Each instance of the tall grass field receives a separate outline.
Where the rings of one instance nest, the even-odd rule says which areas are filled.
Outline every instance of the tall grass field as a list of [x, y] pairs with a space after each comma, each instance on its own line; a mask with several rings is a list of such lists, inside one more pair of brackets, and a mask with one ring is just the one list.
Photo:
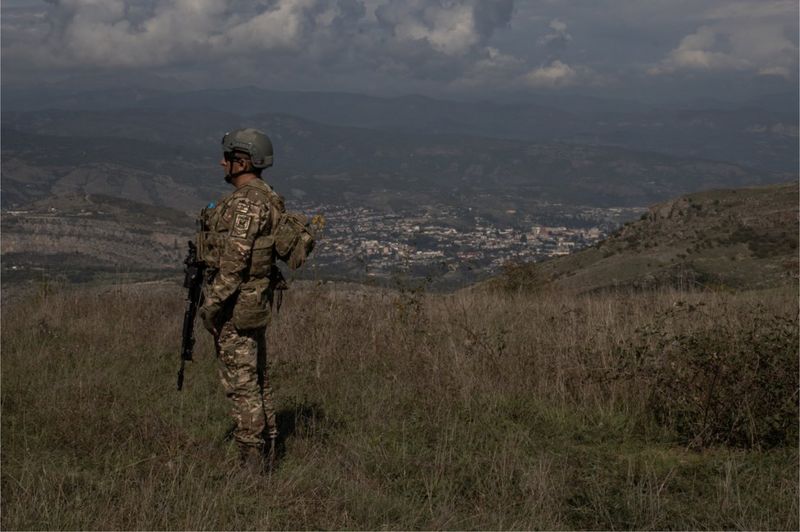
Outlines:
[[180, 286], [156, 283], [85, 288], [41, 286], [4, 304], [2, 315], [2, 529], [757, 529], [798, 530], [798, 313], [796, 289], [734, 293], [665, 291], [577, 296], [554, 292], [527, 294], [481, 291], [434, 295], [417, 289], [383, 290], [314, 283], [293, 286], [268, 330], [270, 377], [274, 384], [282, 435], [278, 468], [262, 477], [240, 469], [211, 342], [199, 326], [194, 363], [188, 364], [184, 391], [175, 391], [183, 304]]

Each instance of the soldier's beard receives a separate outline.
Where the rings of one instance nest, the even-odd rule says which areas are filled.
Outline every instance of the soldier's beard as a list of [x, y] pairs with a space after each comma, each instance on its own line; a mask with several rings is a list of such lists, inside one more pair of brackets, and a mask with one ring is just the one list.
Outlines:
[[242, 175], [246, 174], [251, 171], [246, 169], [238, 172], [235, 172], [226, 174], [224, 178], [227, 183], [232, 184], [232, 180]]

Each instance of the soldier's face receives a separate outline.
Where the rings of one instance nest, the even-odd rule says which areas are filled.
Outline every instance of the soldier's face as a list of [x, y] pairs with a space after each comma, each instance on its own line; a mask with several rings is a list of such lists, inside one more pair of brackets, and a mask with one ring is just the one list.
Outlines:
[[227, 183], [231, 183], [231, 175], [233, 172], [232, 167], [234, 162], [229, 161], [224, 157], [220, 160], [220, 164], [223, 168], [225, 173], [224, 178]]
[[224, 153], [219, 163], [225, 172], [225, 178], [226, 182], [231, 183], [231, 175], [244, 170], [246, 166], [245, 162], [240, 159], [234, 157], [233, 154]]

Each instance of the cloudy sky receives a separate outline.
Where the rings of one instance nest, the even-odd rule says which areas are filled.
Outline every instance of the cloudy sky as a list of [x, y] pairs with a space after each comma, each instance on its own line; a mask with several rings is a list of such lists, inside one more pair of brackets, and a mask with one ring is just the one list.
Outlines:
[[22, 86], [62, 80], [132, 80], [188, 88], [254, 85], [279, 89], [340, 90], [375, 94], [488, 95], [563, 91], [603, 95], [668, 94], [678, 91], [685, 97], [705, 97], [719, 93], [798, 90], [798, 6], [796, 0], [202, 0], [4, 0], [2, 4], [2, 76], [4, 86]]

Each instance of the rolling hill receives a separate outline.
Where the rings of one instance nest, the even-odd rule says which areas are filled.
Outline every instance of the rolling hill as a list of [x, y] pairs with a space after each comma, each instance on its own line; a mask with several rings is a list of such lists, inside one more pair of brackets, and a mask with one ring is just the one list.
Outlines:
[[504, 275], [489, 282], [491, 286], [513, 289], [536, 289], [551, 288], [585, 292], [616, 288], [642, 289], [669, 286], [689, 288], [732, 289], [758, 289], [798, 283], [798, 182], [789, 184], [750, 188], [713, 190], [691, 194], [653, 206], [640, 220], [627, 224], [612, 236], [593, 247], [570, 255], [535, 264], [519, 264], [508, 267]]

